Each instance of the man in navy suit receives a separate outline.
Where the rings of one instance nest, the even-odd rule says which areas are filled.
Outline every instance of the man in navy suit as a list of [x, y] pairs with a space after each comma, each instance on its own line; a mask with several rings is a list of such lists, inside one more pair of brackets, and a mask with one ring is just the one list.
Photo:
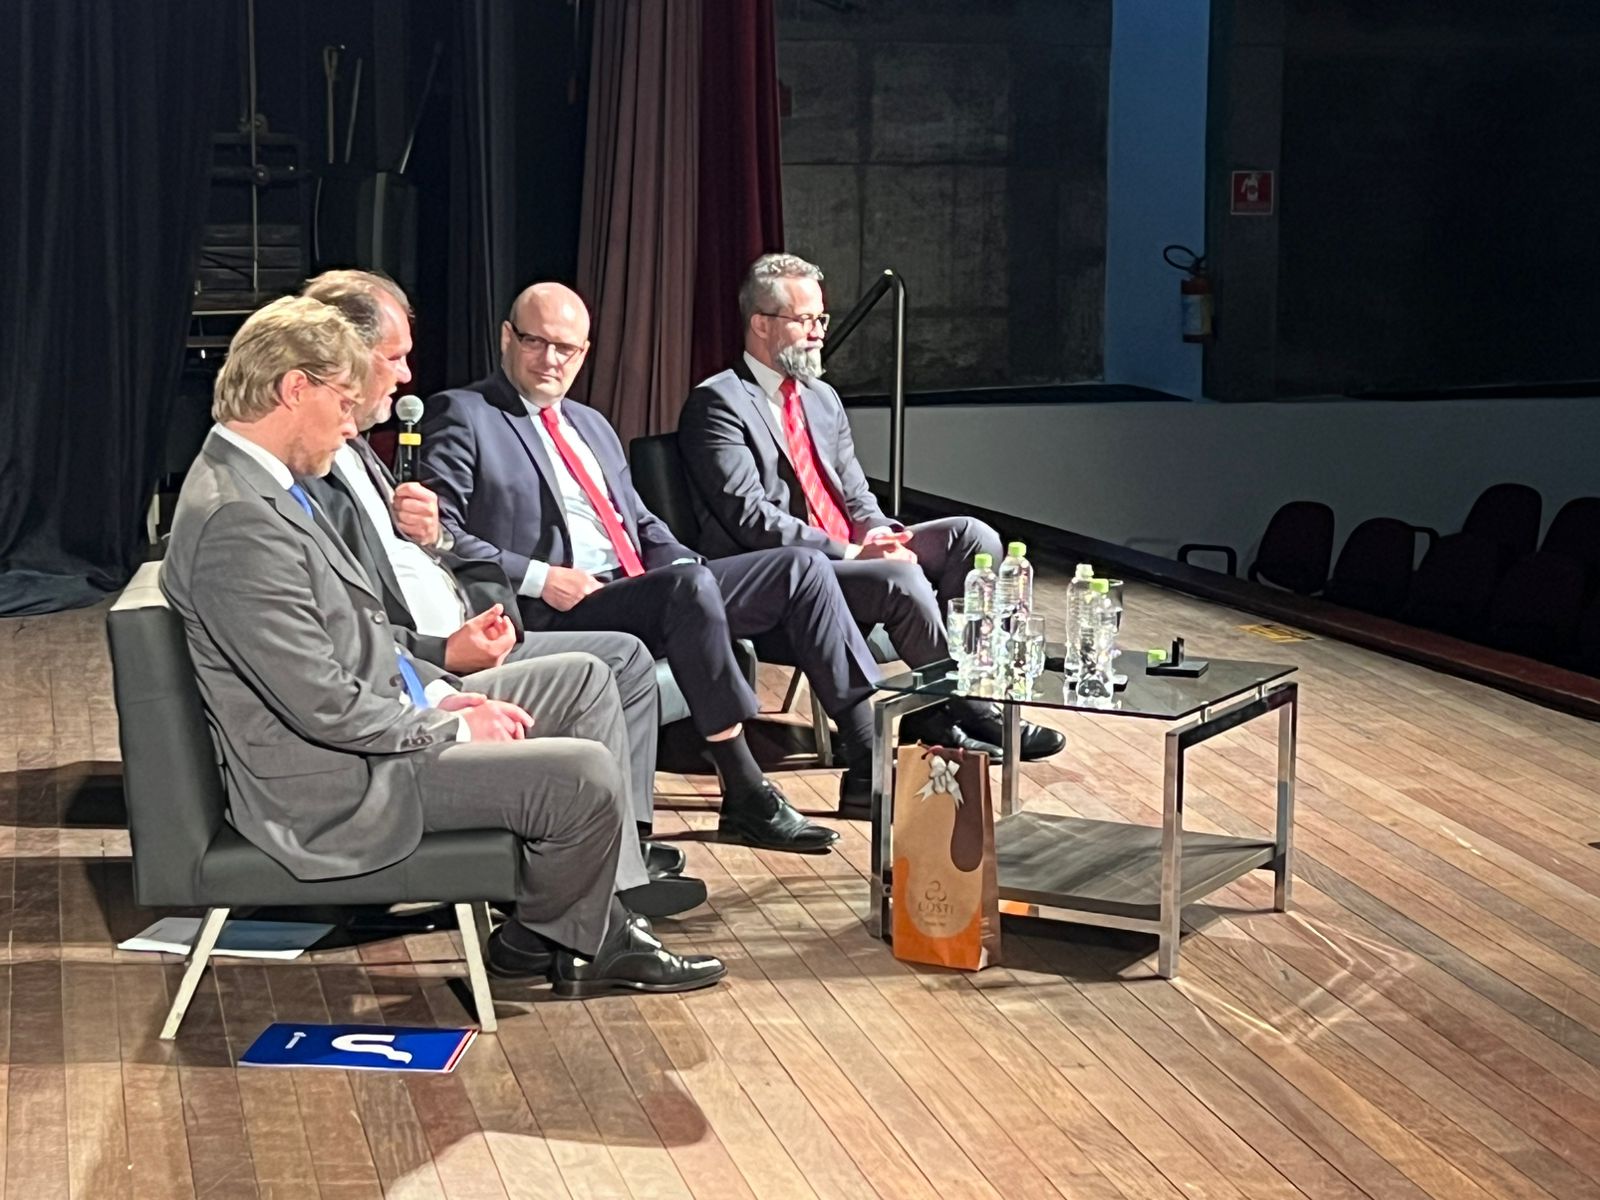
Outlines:
[[[679, 443], [687, 474], [696, 489], [702, 548], [713, 556], [784, 546], [810, 546], [827, 556], [852, 613], [862, 624], [882, 623], [902, 658], [916, 668], [949, 658], [943, 611], [948, 600], [961, 594], [975, 554], [986, 553], [1000, 562], [1000, 537], [987, 525], [971, 517], [953, 517], [906, 526], [882, 513], [856, 457], [850, 427], [839, 393], [822, 381], [821, 349], [827, 326], [819, 268], [793, 254], [767, 254], [753, 262], [739, 291], [746, 350], [737, 364], [695, 387], [680, 417]], [[955, 700], [909, 717], [900, 725], [903, 738], [1001, 754], [1001, 716], [988, 702]], [[1061, 733], [1026, 724], [1021, 737], [1021, 757], [1032, 760], [1054, 754], [1065, 745]]]
[[431, 397], [424, 420], [420, 468], [423, 481], [438, 495], [441, 516], [459, 555], [497, 559], [519, 593], [519, 607], [528, 630], [618, 630], [634, 634], [667, 659], [723, 780], [722, 831], [761, 847], [805, 851], [827, 850], [838, 834], [805, 820], [758, 768], [746, 744], [741, 725], [760, 708], [733, 655], [732, 639], [782, 629], [821, 703], [839, 726], [841, 749], [849, 763], [841, 797], [864, 795], [870, 785], [870, 696], [877, 679], [876, 667], [822, 553], [795, 547], [704, 562], [647, 509], [634, 487], [619, 439], [600, 413], [565, 398], [588, 353], [589, 315], [579, 296], [557, 283], [533, 284], [518, 297], [501, 329], [501, 371], [483, 381]]

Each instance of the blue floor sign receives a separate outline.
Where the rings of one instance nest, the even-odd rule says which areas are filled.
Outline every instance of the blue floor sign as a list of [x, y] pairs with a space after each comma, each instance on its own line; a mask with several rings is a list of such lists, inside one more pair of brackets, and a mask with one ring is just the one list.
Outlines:
[[320, 1067], [324, 1068], [450, 1072], [477, 1034], [476, 1028], [452, 1029], [366, 1025], [327, 1025], [279, 1022], [268, 1026], [239, 1060], [240, 1065], [279, 1067]]

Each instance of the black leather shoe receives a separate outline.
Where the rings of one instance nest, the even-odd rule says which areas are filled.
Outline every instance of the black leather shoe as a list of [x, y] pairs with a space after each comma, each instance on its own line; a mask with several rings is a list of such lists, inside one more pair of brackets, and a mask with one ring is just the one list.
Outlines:
[[856, 820], [871, 820], [871, 766], [858, 766], [849, 767], [841, 776], [838, 813], [841, 818]]
[[505, 924], [495, 929], [488, 939], [486, 966], [488, 974], [499, 979], [523, 982], [547, 977], [553, 966], [555, 955], [549, 951], [532, 951], [510, 945], [505, 936]]
[[[1022, 721], [1020, 729], [1021, 757], [1023, 761], [1034, 761], [1049, 757], [1061, 751], [1065, 745], [1065, 736], [1056, 730]], [[999, 710], [991, 705], [985, 705], [987, 711], [981, 714], [962, 715], [958, 718], [960, 727], [969, 735], [977, 739], [991, 740], [998, 745], [1003, 739], [1003, 721]], [[1004, 761], [1002, 756], [996, 761]]]
[[933, 746], [964, 750], [969, 753], [983, 752], [989, 755], [992, 763], [1003, 762], [1003, 754], [998, 741], [990, 742], [975, 736], [971, 730], [941, 715], [940, 719], [915, 722], [908, 719], [901, 722], [899, 737], [901, 744], [914, 744], [918, 742]]
[[808, 853], [826, 853], [839, 838], [837, 832], [812, 823], [790, 805], [780, 790], [768, 780], [763, 779], [759, 787], [749, 791], [725, 794], [717, 831], [723, 836], [763, 849]]
[[688, 991], [712, 985], [726, 976], [727, 968], [719, 959], [708, 955], [678, 955], [666, 950], [645, 921], [629, 920], [614, 923], [597, 955], [590, 961], [567, 951], [558, 951], [548, 971], [555, 997], [580, 999], [620, 992], [666, 993]]
[[685, 912], [705, 902], [707, 892], [706, 885], [699, 879], [678, 875], [652, 876], [648, 883], [619, 892], [618, 897], [633, 912], [649, 917], [669, 917]]
[[647, 871], [652, 877], [681, 875], [686, 868], [686, 854], [680, 847], [656, 841], [644, 840], [640, 844]]

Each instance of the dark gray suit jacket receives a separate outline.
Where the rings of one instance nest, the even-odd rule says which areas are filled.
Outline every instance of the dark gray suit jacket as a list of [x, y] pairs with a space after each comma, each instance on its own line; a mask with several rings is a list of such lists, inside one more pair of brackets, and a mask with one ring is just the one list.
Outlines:
[[[168, 601], [181, 616], [224, 773], [232, 824], [299, 878], [318, 879], [365, 873], [401, 860], [415, 848], [422, 833], [422, 813], [414, 763], [418, 754], [454, 739], [459, 719], [450, 713], [404, 705], [394, 637], [380, 597], [355, 560], [253, 458], [212, 432], [183, 484], [160, 577]], [[420, 659], [414, 664], [423, 683], [454, 677]]]
[[[320, 479], [301, 479], [370, 580], [378, 586], [397, 641], [416, 656], [437, 664], [443, 664], [446, 638], [418, 633], [384, 544], [365, 510], [348, 490], [336, 469]], [[466, 559], [452, 550], [425, 550], [454, 578], [471, 617], [499, 602], [516, 629], [518, 641], [523, 635], [516, 592], [495, 559]], [[386, 500], [392, 500], [395, 481], [364, 439], [358, 438], [351, 445], [377, 475], [375, 483]], [[391, 524], [394, 537], [405, 537]]]
[[[805, 501], [788, 456], [787, 440], [764, 394], [742, 358], [736, 367], [713, 376], [692, 390], [678, 423], [679, 446], [686, 472], [695, 490], [701, 550], [713, 557], [782, 546], [803, 546], [821, 550], [831, 558], [844, 559], [847, 547], [807, 521]], [[826, 483], [850, 520], [852, 539], [858, 543], [873, 527], [902, 527], [882, 512], [857, 461], [848, 419], [837, 391], [823, 381], [812, 381], [800, 385], [802, 405]]]

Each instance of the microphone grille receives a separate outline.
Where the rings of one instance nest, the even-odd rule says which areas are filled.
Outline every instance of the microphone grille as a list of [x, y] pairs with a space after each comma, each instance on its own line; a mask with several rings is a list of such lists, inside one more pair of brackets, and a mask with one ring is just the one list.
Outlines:
[[399, 398], [395, 406], [395, 414], [400, 421], [407, 424], [413, 424], [421, 418], [424, 412], [423, 402], [415, 395], [408, 394]]

